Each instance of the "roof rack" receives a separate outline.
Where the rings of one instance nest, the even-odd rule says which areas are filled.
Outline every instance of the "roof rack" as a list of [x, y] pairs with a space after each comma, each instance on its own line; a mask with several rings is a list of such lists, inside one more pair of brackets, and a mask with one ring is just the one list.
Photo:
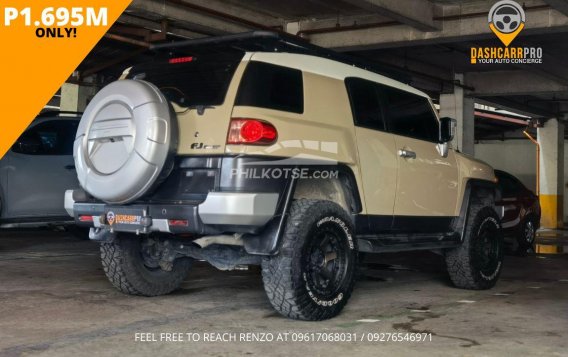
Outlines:
[[150, 50], [159, 51], [172, 51], [201, 48], [205, 47], [218, 48], [230, 48], [243, 51], [252, 52], [285, 52], [311, 55], [326, 58], [390, 77], [399, 81], [410, 84], [411, 78], [408, 73], [388, 67], [379, 65], [356, 57], [344, 54], [312, 44], [296, 36], [284, 33], [267, 31], [252, 31], [243, 33], [212, 37], [196, 39], [153, 45]]

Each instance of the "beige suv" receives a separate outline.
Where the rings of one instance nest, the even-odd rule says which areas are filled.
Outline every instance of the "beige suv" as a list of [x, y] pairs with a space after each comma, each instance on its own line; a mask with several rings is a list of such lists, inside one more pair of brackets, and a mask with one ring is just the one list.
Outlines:
[[494, 210], [496, 191], [493, 169], [485, 164], [449, 149], [455, 122], [448, 118], [439, 119], [427, 95], [411, 87], [371, 71], [342, 56], [283, 35], [264, 31], [155, 46], [158, 55], [154, 62], [127, 69], [121, 79], [103, 88], [89, 105], [81, 121], [74, 145], [75, 164], [82, 190], [66, 191], [65, 207], [79, 225], [91, 226], [90, 239], [101, 242], [102, 263], [109, 280], [124, 293], [148, 296], [164, 295], [178, 288], [187, 275], [194, 259], [205, 260], [222, 271], [260, 264], [266, 293], [275, 310], [289, 318], [320, 321], [337, 315], [346, 304], [353, 290], [359, 252], [372, 253], [425, 249], [439, 251], [445, 256], [451, 281], [459, 288], [484, 289], [494, 286], [501, 269], [503, 248], [499, 219]]

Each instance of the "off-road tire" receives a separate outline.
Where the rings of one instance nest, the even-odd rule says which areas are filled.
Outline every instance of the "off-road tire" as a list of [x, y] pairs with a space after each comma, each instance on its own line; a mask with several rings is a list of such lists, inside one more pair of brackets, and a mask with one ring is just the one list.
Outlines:
[[[262, 273], [265, 291], [273, 307], [282, 315], [294, 319], [314, 321], [328, 319], [338, 315], [349, 299], [353, 290], [357, 266], [357, 243], [350, 218], [340, 206], [330, 201], [300, 199], [292, 203], [278, 255], [262, 259]], [[327, 271], [332, 277], [327, 280], [317, 273], [318, 269]], [[322, 280], [332, 282], [327, 287], [322, 289]], [[319, 253], [323, 263], [314, 263], [318, 258]], [[334, 248], [328, 251], [328, 247]]]
[[[500, 226], [499, 218], [493, 208], [489, 206], [475, 205], [470, 208], [470, 210], [465, 231], [465, 236], [462, 243], [459, 247], [447, 250], [445, 253], [445, 258], [448, 272], [451, 280], [456, 287], [466, 289], [479, 290], [488, 289], [494, 286], [498, 279], [502, 268], [503, 254], [504, 249], [503, 244], [503, 238]], [[481, 252], [482, 244], [485, 240], [490, 247], [488, 251]]]
[[144, 265], [144, 259], [142, 259], [140, 237], [132, 234], [120, 234], [111, 242], [102, 243], [100, 248], [102, 263], [105, 273], [110, 282], [120, 291], [126, 294], [146, 296], [157, 296], [167, 294], [179, 288], [184, 279], [188, 276], [189, 271], [191, 267], [191, 259], [187, 258], [175, 259], [172, 271], [166, 271], [159, 268], [150, 269]]

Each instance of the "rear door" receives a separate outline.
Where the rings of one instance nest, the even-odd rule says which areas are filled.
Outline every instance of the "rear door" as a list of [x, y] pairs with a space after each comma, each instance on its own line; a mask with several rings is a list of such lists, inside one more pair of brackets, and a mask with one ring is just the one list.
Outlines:
[[359, 234], [372, 233], [378, 233], [382, 231], [390, 231], [395, 200], [397, 168], [395, 141], [392, 134], [386, 132], [385, 116], [382, 106], [378, 85], [376, 83], [358, 78], [346, 78], [346, 84], [349, 94], [354, 120], [361, 174], [365, 199], [367, 215], [362, 218], [365, 222], [358, 222], [357, 229]]
[[242, 73], [246, 67], [244, 52], [239, 50], [199, 47], [178, 50], [169, 58], [163, 58], [159, 55], [153, 62], [136, 65], [128, 72], [127, 79], [145, 80], [155, 85], [171, 103], [176, 113], [179, 130], [179, 143], [177, 149], [178, 155], [200, 155], [223, 154], [225, 150], [225, 143], [235, 96]]
[[428, 98], [387, 86], [382, 86], [381, 91], [387, 113], [389, 131], [393, 133], [397, 152], [397, 160], [398, 168], [396, 197], [394, 207], [394, 216], [393, 229], [400, 231], [419, 233], [425, 233], [444, 232], [448, 230], [455, 215], [458, 198], [458, 169], [454, 152], [449, 150], [447, 157], [443, 157], [438, 146], [439, 128], [439, 122]]
[[[79, 120], [55, 118], [40, 122], [26, 131], [9, 153], [9, 166], [7, 170], [8, 177], [7, 200], [6, 204], [8, 218], [33, 217], [41, 218], [48, 217], [66, 217], [67, 215], [64, 209], [64, 194], [65, 190], [79, 187], [73, 159], [73, 143]], [[17, 145], [23, 137], [30, 142], [38, 142], [37, 151], [23, 150]]]

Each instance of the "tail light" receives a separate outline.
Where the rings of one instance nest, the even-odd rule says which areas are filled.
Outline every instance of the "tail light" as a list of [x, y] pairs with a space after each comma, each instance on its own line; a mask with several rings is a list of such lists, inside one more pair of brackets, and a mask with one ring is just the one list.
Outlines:
[[167, 221], [170, 226], [187, 226], [189, 225], [188, 220], [173, 219], [171, 219]]
[[271, 124], [265, 121], [254, 119], [232, 118], [230, 124], [227, 140], [227, 144], [238, 144], [261, 145], [269, 145], [275, 142], [278, 136], [276, 128]]

